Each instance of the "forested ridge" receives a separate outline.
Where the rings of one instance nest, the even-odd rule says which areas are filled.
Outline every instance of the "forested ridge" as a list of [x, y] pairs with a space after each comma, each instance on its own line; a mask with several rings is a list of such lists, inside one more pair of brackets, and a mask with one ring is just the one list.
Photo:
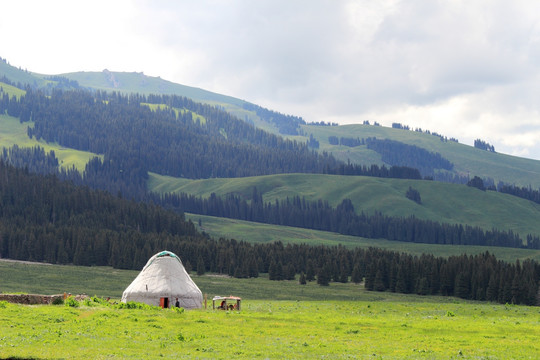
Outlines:
[[408, 242], [451, 245], [474, 245], [540, 249], [540, 240], [538, 236], [528, 235], [524, 240], [511, 231], [487, 230], [476, 227], [442, 223], [410, 217], [392, 217], [377, 213], [368, 215], [363, 212], [357, 214], [350, 199], [345, 199], [335, 208], [331, 207], [327, 201], [309, 201], [299, 196], [275, 202], [264, 202], [260, 193], [254, 187], [250, 202], [231, 193], [224, 198], [218, 197], [213, 192], [209, 198], [196, 197], [185, 193], [163, 195], [159, 202], [178, 211], [219, 217], [223, 217], [279, 225], [306, 228], [368, 238]]
[[[337, 161], [328, 153], [317, 154], [305, 144], [275, 136], [242, 121], [216, 107], [198, 103], [184, 97], [164, 95], [127, 95], [99, 92], [50, 90], [50, 96], [40, 91], [27, 88], [26, 95], [19, 98], [3, 95], [0, 104], [0, 112], [19, 118], [23, 122], [33, 121], [27, 132], [29, 137], [57, 143], [62, 146], [103, 155], [90, 161], [81, 177], [68, 169], [69, 179], [96, 188], [107, 190], [114, 194], [121, 193], [131, 198], [142, 199], [146, 197], [146, 182], [149, 171], [164, 175], [187, 178], [238, 177], [286, 173], [319, 173], [417, 179], [422, 177], [417, 169], [403, 166], [381, 167], [374, 165], [368, 167]], [[25, 161], [31, 161], [28, 155], [16, 151], [11, 156], [12, 163], [22, 163], [16, 156], [23, 155]], [[205, 121], [193, 118], [193, 114], [199, 114]], [[153, 110], [147, 104], [159, 104]]]
[[[27, 89], [26, 95], [18, 99], [4, 95], [0, 104], [0, 111], [19, 118], [24, 122], [32, 120], [35, 127], [28, 127], [28, 135], [49, 142], [56, 142], [63, 146], [104, 155], [103, 163], [113, 162], [118, 169], [138, 174], [151, 171], [165, 175], [190, 178], [229, 177], [252, 176], [279, 173], [302, 172], [321, 172], [325, 168], [334, 168], [337, 164], [336, 160], [327, 154], [320, 155], [309, 149], [306, 144], [287, 140], [256, 128], [215, 107], [194, 102], [188, 99], [176, 96], [154, 96], [110, 94], [99, 92], [94, 95], [85, 91], [52, 91], [50, 97], [39, 91]], [[206, 118], [204, 125], [194, 120], [191, 111]], [[167, 108], [150, 109], [146, 104], [166, 104]], [[176, 111], [172, 108], [183, 110], [190, 111]]]
[[530, 260], [513, 264], [500, 261], [490, 254], [444, 258], [439, 258], [428, 255], [416, 256], [378, 249], [348, 249], [338, 246], [285, 245], [279, 242], [264, 244], [253, 244], [224, 239], [215, 240], [197, 232], [193, 224], [184, 220], [183, 216], [153, 205], [121, 199], [105, 192], [59, 180], [56, 176], [31, 174], [26, 170], [15, 168], [0, 161], [0, 256], [16, 259], [80, 265], [108, 265], [119, 268], [140, 269], [151, 255], [166, 248], [180, 255], [186, 268], [202, 273], [209, 271], [239, 277], [254, 277], [266, 272], [273, 280], [288, 279], [299, 273], [308, 281], [316, 281], [323, 286], [333, 282], [364, 281], [368, 290], [458, 296], [464, 298], [536, 305], [540, 264]]
[[387, 139], [378, 139], [373, 137], [363, 138], [356, 138], [329, 136], [328, 140], [331, 145], [341, 145], [350, 147], [365, 146], [369, 149], [379, 153], [382, 161], [393, 166], [404, 166], [416, 169], [424, 176], [433, 176], [436, 170], [452, 170], [454, 165], [448, 160], [441, 156], [441, 154], [428, 151], [415, 145], [406, 144], [398, 141]]

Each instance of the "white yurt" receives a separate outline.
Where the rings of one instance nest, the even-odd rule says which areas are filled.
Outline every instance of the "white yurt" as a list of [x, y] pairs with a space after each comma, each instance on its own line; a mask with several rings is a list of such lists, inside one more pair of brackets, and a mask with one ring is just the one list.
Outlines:
[[139, 274], [123, 293], [122, 302], [134, 301], [156, 306], [167, 307], [174, 307], [177, 299], [180, 307], [187, 309], [198, 308], [202, 307], [203, 296], [200, 290], [188, 274], [177, 255], [168, 251], [162, 251], [149, 259], [147, 263]]

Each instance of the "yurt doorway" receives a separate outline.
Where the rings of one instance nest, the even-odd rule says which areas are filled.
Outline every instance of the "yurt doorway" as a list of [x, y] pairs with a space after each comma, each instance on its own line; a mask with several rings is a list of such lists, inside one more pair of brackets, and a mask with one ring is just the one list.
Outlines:
[[160, 307], [163, 308], [169, 308], [169, 298], [167, 297], [161, 297], [160, 300]]

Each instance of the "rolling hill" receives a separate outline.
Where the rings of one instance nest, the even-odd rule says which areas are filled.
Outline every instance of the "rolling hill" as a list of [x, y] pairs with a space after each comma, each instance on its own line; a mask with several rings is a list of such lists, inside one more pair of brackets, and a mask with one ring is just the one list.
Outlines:
[[[200, 196], [238, 194], [248, 199], [254, 186], [264, 195], [265, 202], [299, 195], [309, 200], [326, 200], [334, 207], [344, 199], [351, 199], [356, 211], [368, 213], [380, 212], [389, 216], [403, 217], [410, 216], [442, 223], [471, 225], [486, 229], [511, 230], [523, 236], [540, 233], [540, 226], [536, 224], [540, 206], [532, 202], [496, 192], [483, 192], [464, 186], [437, 182], [311, 174], [290, 174], [197, 180], [167, 176], [158, 174], [151, 166], [144, 165], [142, 171], [149, 171], [148, 190], [160, 193], [183, 192]], [[515, 157], [481, 150], [452, 141], [442, 141], [441, 137], [419, 132], [369, 125], [324, 126], [299, 123], [300, 135], [287, 135], [288, 139], [304, 144], [310, 136], [317, 140], [319, 153], [330, 153], [339, 160], [364, 165], [394, 165], [384, 161], [380, 154], [366, 145], [350, 146], [331, 144], [330, 138], [385, 139], [416, 147], [433, 154], [438, 154], [452, 163], [453, 169], [444, 172], [465, 177], [479, 176], [495, 183], [499, 181], [520, 186], [540, 187], [540, 161]], [[0, 76], [4, 76], [12, 83], [27, 83], [35, 87], [48, 89], [80, 87], [78, 88], [145, 94], [174, 94], [210, 104], [262, 129], [277, 134], [276, 126], [242, 100], [136, 73], [112, 72], [105, 70], [101, 72], [76, 72], [54, 77], [32, 73], [9, 65], [4, 61], [0, 61]], [[35, 126], [31, 123], [18, 125], [15, 118], [3, 114], [0, 129], [0, 145], [41, 146], [56, 151], [61, 162], [68, 166], [75, 165], [81, 171], [94, 154], [102, 159], [113, 158], [116, 163], [122, 161], [110, 154], [104, 156], [99, 147], [78, 148], [54, 141], [28, 139], [24, 133], [27, 126]], [[235, 125], [226, 130], [221, 126], [204, 141], [215, 142], [216, 135], [220, 142], [229, 142], [236, 137], [237, 144], [245, 145], [246, 139], [234, 133]], [[207, 129], [208, 108], [204, 114], [195, 108], [174, 108], [177, 114], [189, 111], [192, 117], [205, 119], [200, 126]], [[422, 204], [417, 204], [404, 197], [409, 186], [417, 189], [422, 197]], [[5, 93], [19, 96], [24, 93], [5, 82]], [[163, 113], [170, 105], [153, 103], [150, 108]], [[160, 138], [145, 139], [140, 136], [147, 143], [159, 143], [164, 140]], [[202, 155], [209, 146], [197, 147]], [[156, 136], [148, 131], [144, 131], [145, 136]], [[79, 144], [86, 135], [79, 134]], [[153, 161], [148, 157], [147, 165]]]
[[[478, 176], [492, 181], [496, 184], [502, 182], [518, 186], [540, 188], [540, 161], [480, 150], [470, 146], [450, 141], [441, 141], [441, 137], [418, 132], [371, 125], [318, 126], [307, 124], [299, 124], [299, 136], [286, 135], [287, 138], [303, 142], [307, 142], [311, 134], [320, 144], [318, 151], [330, 153], [340, 160], [363, 165], [394, 165], [383, 162], [381, 155], [363, 145], [354, 147], [329, 144], [329, 136], [364, 139], [374, 137], [378, 139], [389, 139], [424, 149], [432, 153], [438, 153], [454, 165], [449, 174], [466, 177]], [[75, 81], [83, 88], [145, 94], [173, 94], [216, 106], [264, 130], [276, 134], [280, 133], [270, 117], [281, 115], [271, 111], [269, 117], [263, 118], [250, 108], [254, 105], [243, 100], [193, 87], [178, 84], [156, 77], [151, 77], [141, 73], [115, 72], [104, 70], [100, 72], [79, 72], [60, 74], [59, 77]], [[63, 85], [50, 76], [39, 74], [16, 68], [0, 60], [0, 76], [5, 76], [13, 82], [27, 83], [39, 87], [57, 87]]]
[[[262, 194], [265, 202], [272, 202], [300, 195], [307, 200], [316, 201], [320, 199], [328, 201], [331, 206], [335, 207], [345, 199], [351, 199], [356, 212], [373, 213], [377, 211], [389, 216], [403, 217], [412, 216], [422, 219], [453, 224], [465, 224], [486, 229], [512, 230], [524, 237], [528, 234], [540, 234], [540, 225], [537, 220], [540, 212], [540, 205], [524, 199], [492, 191], [482, 191], [468, 186], [421, 180], [386, 179], [371, 177], [322, 175], [316, 174], [286, 174], [243, 178], [190, 180], [162, 176], [150, 173], [149, 186], [150, 191], [162, 193], [185, 193], [206, 198], [213, 194], [223, 197], [232, 193], [250, 201], [254, 186]], [[405, 197], [408, 187], [416, 188], [421, 196], [422, 203], [418, 204]]]
[[433, 153], [438, 153], [454, 164], [453, 173], [459, 175], [472, 177], [476, 175], [482, 178], [491, 178], [496, 184], [500, 181], [519, 186], [531, 186], [535, 188], [540, 188], [540, 161], [486, 151], [452, 141], [441, 141], [440, 137], [419, 132], [371, 125], [314, 126], [310, 125], [302, 125], [305, 134], [312, 134], [320, 143], [320, 151], [326, 151], [331, 153], [338, 159], [366, 165], [374, 164], [384, 164], [379, 153], [369, 149], [365, 145], [354, 147], [339, 145], [331, 145], [328, 140], [330, 136], [350, 138], [366, 138], [375, 137], [379, 139], [388, 139], [419, 147]]

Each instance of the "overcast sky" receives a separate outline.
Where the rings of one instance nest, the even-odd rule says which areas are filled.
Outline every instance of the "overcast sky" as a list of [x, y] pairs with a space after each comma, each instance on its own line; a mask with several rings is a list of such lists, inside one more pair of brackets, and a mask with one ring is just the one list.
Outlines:
[[498, 152], [540, 159], [540, 1], [499, 0], [473, 1], [413, 1], [266, 0], [196, 1], [31, 1], [0, 1], [0, 55], [13, 65], [44, 74], [55, 74], [77, 71], [135, 71], [243, 99], [280, 112], [301, 116], [307, 121], [327, 121], [343, 124], [376, 121], [387, 126], [394, 122], [437, 132], [470, 145], [478, 137], [495, 146]]

